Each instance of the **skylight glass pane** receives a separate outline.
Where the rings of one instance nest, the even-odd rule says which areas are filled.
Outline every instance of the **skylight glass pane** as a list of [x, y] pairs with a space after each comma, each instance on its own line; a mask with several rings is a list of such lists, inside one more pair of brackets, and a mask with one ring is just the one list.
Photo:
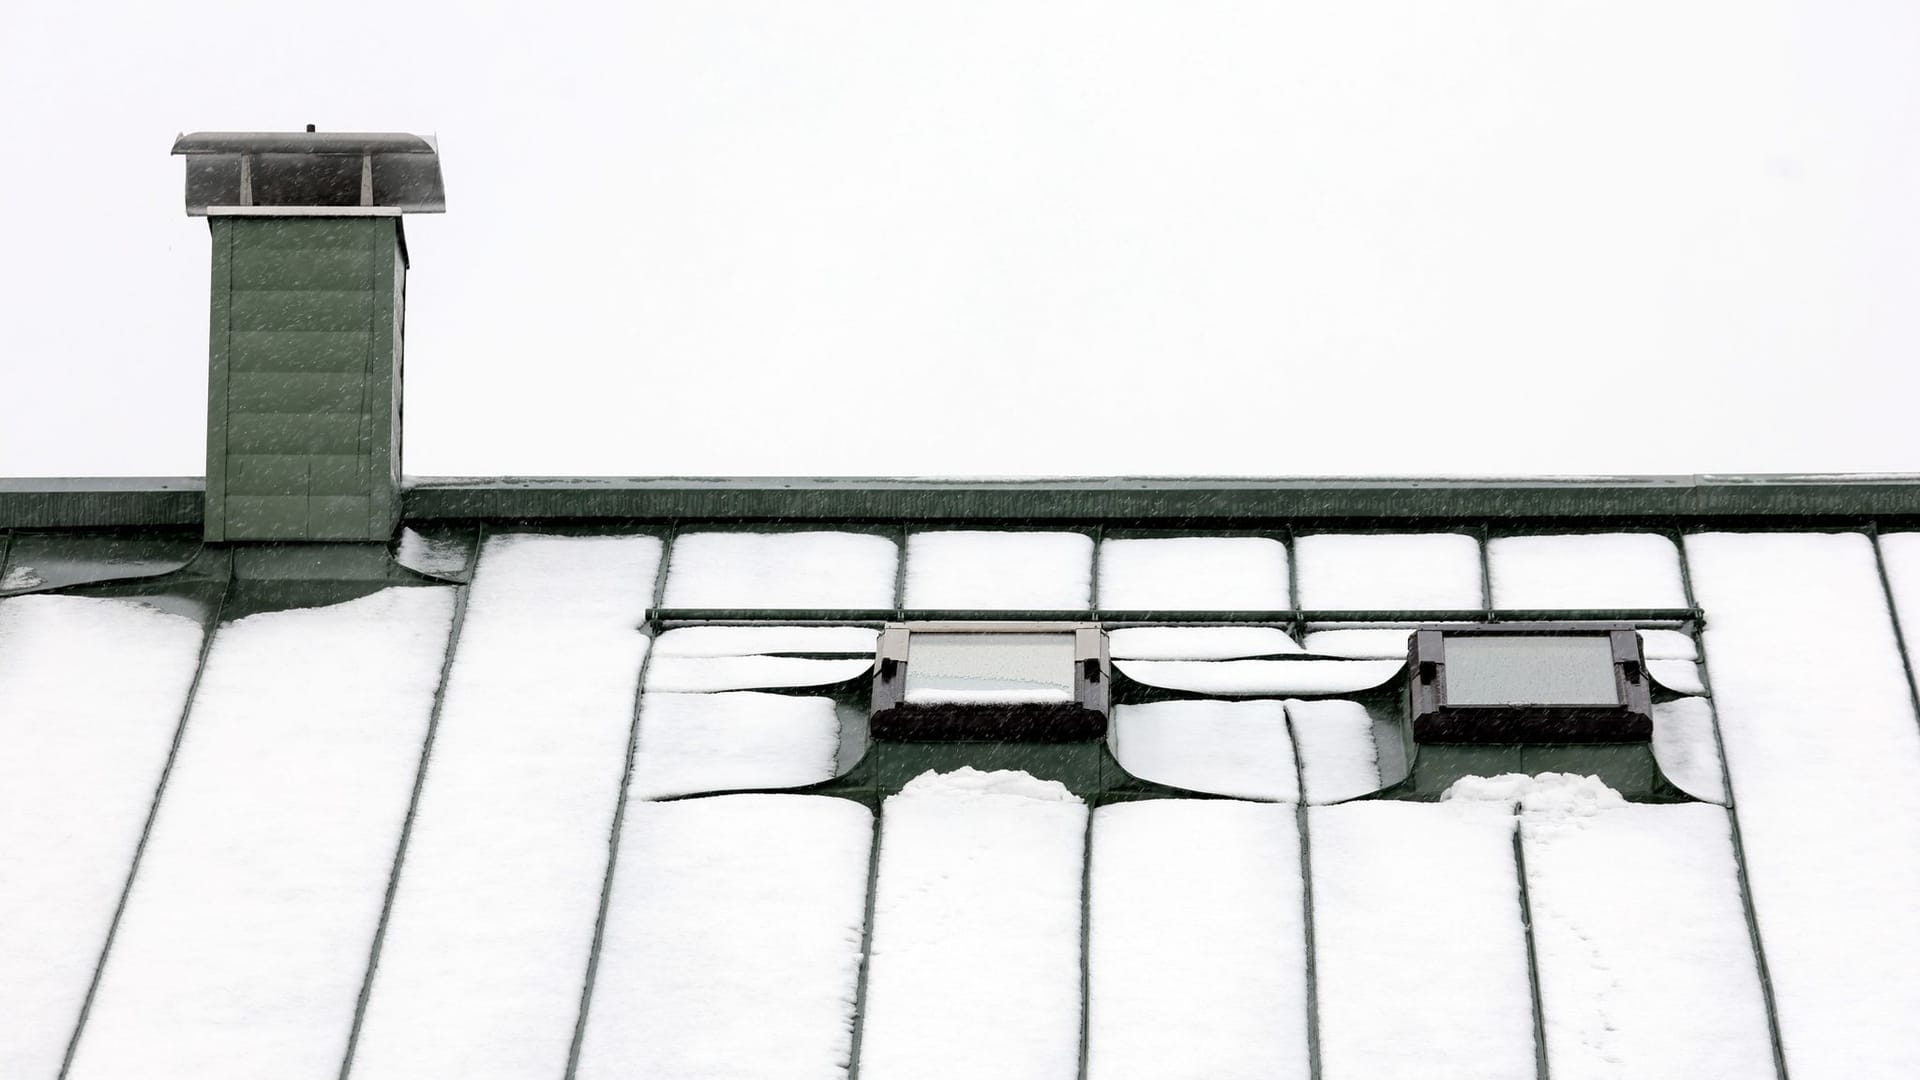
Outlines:
[[1445, 638], [1445, 703], [1452, 705], [1618, 705], [1620, 700], [1609, 637], [1600, 635], [1558, 636], [1516, 635], [1451, 635]]
[[1068, 702], [1075, 699], [1075, 636], [1070, 633], [915, 633], [910, 636], [905, 686], [906, 701], [914, 703], [953, 702], [1007, 703], [1030, 702]]

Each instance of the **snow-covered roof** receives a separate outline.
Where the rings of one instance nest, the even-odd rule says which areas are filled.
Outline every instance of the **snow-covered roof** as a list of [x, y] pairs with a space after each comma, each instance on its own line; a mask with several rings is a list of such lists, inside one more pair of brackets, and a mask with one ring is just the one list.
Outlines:
[[[1222, 528], [1150, 517], [927, 523], [905, 514], [855, 524], [415, 517], [390, 549], [399, 565], [343, 583], [339, 562], [299, 569], [200, 545], [156, 523], [115, 531], [15, 527], [0, 537], [0, 925], [0, 1076], [89, 1078], [356, 1077], [1143, 1078], [1688, 1077], [1904, 1080], [1919, 1068], [1920, 722], [1904, 627], [1920, 626], [1920, 533], [1905, 516], [1847, 526], [1791, 513], [1727, 524], [1471, 519]], [[1684, 801], [1629, 801], [1590, 777], [1546, 773], [1462, 781], [1437, 802], [1377, 798], [1391, 778], [1374, 731], [1412, 625], [1544, 616], [1635, 624], [1657, 687], [1653, 755]], [[854, 798], [837, 786], [867, 752], [862, 705], [880, 624], [928, 614], [1105, 622], [1119, 682], [1108, 747], [1119, 767], [1149, 786], [1119, 798], [1020, 765], [1017, 746]]]

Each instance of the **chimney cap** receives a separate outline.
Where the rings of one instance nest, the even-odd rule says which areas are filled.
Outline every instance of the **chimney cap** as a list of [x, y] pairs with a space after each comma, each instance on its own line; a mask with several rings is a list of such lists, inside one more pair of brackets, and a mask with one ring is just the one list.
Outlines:
[[445, 199], [437, 146], [418, 135], [394, 132], [197, 132], [178, 136], [171, 153], [187, 157], [186, 204], [187, 214], [236, 213], [255, 215], [445, 212]]
[[349, 155], [398, 153], [417, 154], [437, 154], [436, 149], [427, 139], [409, 133], [391, 132], [196, 132], [178, 136], [171, 151], [175, 155], [242, 153], [341, 154]]

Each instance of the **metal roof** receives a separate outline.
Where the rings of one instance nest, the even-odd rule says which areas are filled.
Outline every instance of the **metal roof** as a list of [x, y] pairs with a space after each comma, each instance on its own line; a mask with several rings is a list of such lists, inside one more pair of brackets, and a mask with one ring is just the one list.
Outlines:
[[[728, 1059], [761, 1076], [792, 1065], [851, 1080], [1053, 1068], [1106, 1080], [1140, 1069], [1287, 1076], [1683, 1075], [1903, 1078], [1920, 1057], [1908, 1020], [1920, 957], [1907, 883], [1920, 879], [1920, 704], [1906, 631], [1920, 616], [1920, 484], [1907, 478], [1682, 477], [1572, 480], [416, 480], [394, 543], [203, 543], [197, 481], [25, 480], [0, 483], [0, 784], [37, 808], [0, 845], [30, 891], [0, 941], [27, 994], [0, 1054], [23, 1075], [237, 1076], [309, 1061], [324, 1076], [681, 1074], [675, 1061]], [[1424, 788], [1393, 783], [1409, 761], [1377, 734], [1401, 709], [1395, 642], [1418, 625], [1529, 620], [1638, 627], [1653, 691], [1653, 765], [1596, 747], [1451, 747]], [[879, 627], [945, 619], [1101, 624], [1114, 642], [1110, 741], [875, 745], [864, 726]], [[924, 1057], [948, 1038], [967, 1044], [948, 1061]]]

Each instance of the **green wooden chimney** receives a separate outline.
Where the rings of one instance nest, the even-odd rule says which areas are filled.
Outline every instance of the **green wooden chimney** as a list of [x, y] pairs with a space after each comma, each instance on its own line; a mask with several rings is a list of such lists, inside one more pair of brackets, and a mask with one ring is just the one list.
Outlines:
[[187, 157], [187, 213], [207, 216], [213, 241], [205, 537], [209, 541], [386, 541], [394, 534], [400, 514], [402, 362], [407, 254], [401, 214], [445, 210], [437, 150], [421, 137], [395, 133], [300, 133], [196, 133], [179, 137], [172, 152]]

